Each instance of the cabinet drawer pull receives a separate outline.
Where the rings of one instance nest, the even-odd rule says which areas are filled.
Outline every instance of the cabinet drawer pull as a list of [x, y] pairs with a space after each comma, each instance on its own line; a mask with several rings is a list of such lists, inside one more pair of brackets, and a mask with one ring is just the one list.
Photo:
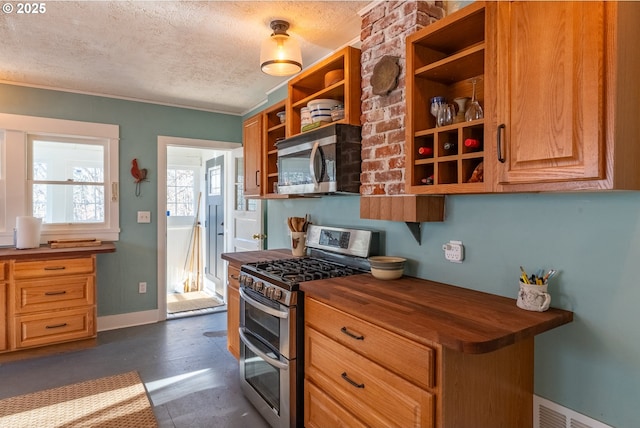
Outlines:
[[60, 295], [66, 294], [66, 291], [62, 290], [64, 291], [57, 291], [45, 292], [46, 297], [47, 296]]
[[349, 378], [346, 372], [343, 372], [341, 376], [343, 379], [355, 387], [359, 388], [363, 388], [366, 386], [362, 383], [358, 383]]
[[349, 336], [354, 339], [359, 340], [364, 340], [364, 336], [355, 334], [349, 331], [348, 330], [346, 326], [341, 328], [341, 332]]
[[59, 324], [51, 325], [46, 326], [46, 329], [51, 329], [64, 327], [68, 325], [67, 323], [63, 323]]
[[231, 279], [235, 280], [239, 280], [239, 276], [238, 276], [231, 274], [229, 275]]
[[64, 270], [67, 268], [64, 266], [47, 266], [49, 267], [44, 267], [44, 270]]
[[505, 159], [502, 155], [502, 131], [506, 128], [506, 124], [500, 124], [497, 129], [497, 153], [498, 161], [502, 163], [505, 163]]

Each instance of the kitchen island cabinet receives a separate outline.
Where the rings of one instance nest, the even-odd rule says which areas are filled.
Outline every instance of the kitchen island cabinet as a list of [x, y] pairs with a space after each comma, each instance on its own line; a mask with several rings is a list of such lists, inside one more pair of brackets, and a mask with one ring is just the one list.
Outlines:
[[65, 248], [52, 249], [44, 246], [35, 249], [17, 250], [13, 248], [0, 248], [0, 306], [2, 310], [2, 319], [0, 323], [0, 352], [16, 351], [96, 337], [96, 254], [113, 252], [116, 248], [111, 242], [91, 247]]
[[239, 327], [240, 319], [239, 277], [242, 264], [255, 262], [265, 260], [272, 260], [290, 258], [292, 257], [291, 250], [285, 249], [279, 250], [264, 250], [224, 253], [220, 257], [228, 262], [227, 275], [227, 348], [232, 355], [238, 360], [240, 353]]
[[[305, 295], [305, 426], [310, 427], [358, 423], [364, 425], [447, 427], [532, 427], [534, 335], [573, 321], [571, 312], [552, 308], [542, 313], [525, 311], [517, 307], [513, 299], [406, 276], [393, 282], [376, 280], [370, 274], [305, 282], [300, 285]], [[374, 400], [368, 396], [373, 389], [382, 395]]]

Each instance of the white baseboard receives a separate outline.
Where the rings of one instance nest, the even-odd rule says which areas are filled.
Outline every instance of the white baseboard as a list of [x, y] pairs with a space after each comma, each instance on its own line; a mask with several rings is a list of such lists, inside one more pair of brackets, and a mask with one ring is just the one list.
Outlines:
[[104, 316], [97, 318], [97, 328], [98, 332], [135, 326], [139, 325], [155, 323], [161, 321], [159, 310], [155, 309], [155, 310], [144, 311], [124, 314]]

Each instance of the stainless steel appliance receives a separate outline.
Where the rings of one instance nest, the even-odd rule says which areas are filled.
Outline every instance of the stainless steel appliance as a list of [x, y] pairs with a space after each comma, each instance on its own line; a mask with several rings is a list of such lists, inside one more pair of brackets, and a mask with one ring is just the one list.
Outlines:
[[343, 124], [334, 124], [313, 131], [309, 131], [276, 143], [278, 164], [278, 192], [285, 194], [343, 193], [359, 193], [361, 166], [361, 130], [359, 126]]
[[310, 252], [308, 256], [281, 260], [251, 263], [241, 266], [240, 283], [240, 368], [241, 386], [244, 393], [273, 428], [303, 427], [303, 354], [304, 349], [303, 300], [299, 287], [300, 282], [369, 272], [368, 256], [377, 254], [379, 232], [311, 225], [307, 231], [307, 246]]

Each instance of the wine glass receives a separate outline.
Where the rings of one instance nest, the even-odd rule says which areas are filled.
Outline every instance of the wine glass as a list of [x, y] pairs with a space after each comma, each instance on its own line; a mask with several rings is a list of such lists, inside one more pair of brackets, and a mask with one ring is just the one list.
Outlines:
[[482, 108], [476, 98], [476, 89], [477, 77], [471, 80], [473, 89], [472, 94], [472, 99], [465, 113], [465, 121], [471, 121], [483, 118], [483, 112]]

